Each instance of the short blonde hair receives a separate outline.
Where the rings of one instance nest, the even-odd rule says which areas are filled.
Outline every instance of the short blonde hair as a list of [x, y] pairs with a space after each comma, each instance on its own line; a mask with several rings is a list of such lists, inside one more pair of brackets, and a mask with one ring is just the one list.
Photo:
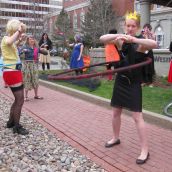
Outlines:
[[9, 20], [7, 23], [6, 30], [7, 33], [11, 35], [17, 31], [20, 25], [22, 25], [22, 28], [25, 33], [26, 29], [26, 25], [18, 20], [14, 19], [11, 19], [13, 20]]

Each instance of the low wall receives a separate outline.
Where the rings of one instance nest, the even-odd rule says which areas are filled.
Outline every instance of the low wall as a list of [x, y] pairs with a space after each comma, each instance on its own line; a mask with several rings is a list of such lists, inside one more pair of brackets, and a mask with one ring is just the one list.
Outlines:
[[153, 50], [154, 54], [154, 58], [155, 68], [157, 75], [162, 76], [168, 76], [168, 74], [171, 58], [172, 60], [172, 53], [167, 49], [155, 49]]
[[[153, 50], [154, 54], [154, 59], [156, 74], [160, 76], [167, 76], [168, 74], [168, 73], [170, 62], [172, 58], [172, 53], [167, 49], [155, 49]], [[92, 63], [98, 63], [105, 62], [105, 57], [104, 48], [94, 48], [90, 50], [90, 54], [92, 61]]]

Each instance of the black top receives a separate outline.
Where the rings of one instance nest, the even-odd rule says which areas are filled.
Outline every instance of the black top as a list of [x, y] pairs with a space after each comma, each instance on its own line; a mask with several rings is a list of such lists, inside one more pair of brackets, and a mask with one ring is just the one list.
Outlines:
[[45, 40], [41, 39], [39, 43], [39, 46], [43, 48], [46, 48], [48, 50], [52, 49], [52, 41], [49, 39]]
[[[122, 67], [131, 65], [139, 63], [144, 61], [146, 57], [145, 53], [139, 52], [137, 51], [138, 47], [138, 44], [132, 43], [123, 43], [122, 48], [122, 49], [123, 50], [119, 51], [121, 59], [120, 66]], [[141, 81], [142, 79], [142, 68], [135, 68], [137, 69], [133, 69], [126, 71], [118, 73], [121, 75], [124, 75], [131, 79], [133, 81]]]

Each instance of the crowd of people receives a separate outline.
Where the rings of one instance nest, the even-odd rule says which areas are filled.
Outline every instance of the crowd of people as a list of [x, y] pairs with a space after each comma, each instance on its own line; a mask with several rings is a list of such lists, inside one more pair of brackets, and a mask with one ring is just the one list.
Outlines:
[[[141, 149], [140, 154], [136, 160], [136, 164], [144, 164], [148, 159], [150, 155], [148, 145], [146, 127], [142, 113], [142, 84], [152, 84], [155, 73], [153, 55], [152, 49], [157, 47], [154, 34], [151, 32], [152, 28], [149, 24], [145, 24], [141, 33], [137, 35], [140, 25], [140, 16], [136, 13], [128, 13], [125, 17], [125, 26], [124, 24], [125, 34], [118, 34], [115, 29], [109, 31], [109, 34], [103, 35], [100, 37], [100, 41], [105, 44], [105, 49], [106, 61], [110, 63], [107, 66], [107, 70], [111, 70], [111, 67], [117, 68], [136, 64], [144, 61], [147, 56], [152, 57], [152, 63], [144, 68], [140, 68], [117, 73], [115, 80], [111, 102], [111, 106], [113, 107], [112, 122], [113, 134], [112, 139], [106, 142], [105, 147], [108, 148], [117, 145], [121, 143], [120, 137], [121, 115], [123, 109], [131, 110], [133, 119], [134, 119], [140, 140]], [[4, 66], [3, 71], [3, 78], [5, 83], [10, 89], [15, 98], [10, 110], [9, 119], [7, 123], [7, 128], [13, 128], [14, 133], [25, 135], [30, 132], [20, 124], [21, 111], [24, 101], [29, 101], [28, 91], [33, 89], [35, 94], [34, 99], [44, 99], [38, 93], [39, 82], [38, 69], [38, 62], [42, 62], [42, 69], [45, 70], [46, 66], [49, 71], [50, 67], [50, 50], [52, 47], [52, 42], [49, 38], [47, 33], [43, 33], [38, 44], [34, 36], [35, 35], [25, 35], [26, 31], [26, 25], [16, 19], [8, 21], [6, 29], [7, 35], [2, 39], [1, 48]], [[83, 74], [83, 70], [81, 69], [84, 65], [83, 56], [84, 44], [81, 35], [78, 34], [74, 36], [75, 42], [67, 45], [73, 48], [70, 59], [70, 68], [75, 70], [75, 75]], [[109, 75], [108, 79], [112, 81], [112, 75]], [[170, 46], [170, 51], [172, 51], [172, 42]]]

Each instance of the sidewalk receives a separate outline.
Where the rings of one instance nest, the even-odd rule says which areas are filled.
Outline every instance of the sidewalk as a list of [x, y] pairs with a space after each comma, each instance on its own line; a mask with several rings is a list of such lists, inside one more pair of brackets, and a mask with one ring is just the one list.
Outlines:
[[[40, 86], [39, 94], [45, 98], [42, 100], [33, 100], [33, 92], [29, 93], [30, 100], [29, 102], [25, 102], [23, 110], [27, 111], [30, 115], [52, 132], [57, 134], [57, 136], [66, 141], [79, 150], [83, 154], [87, 155], [94, 161], [105, 169], [110, 172], [172, 172], [172, 131], [148, 124], [150, 151], [150, 160], [145, 164], [141, 166], [136, 165], [135, 161], [138, 156], [140, 151], [140, 147], [138, 144], [138, 137], [133, 120], [124, 114], [122, 118], [121, 139], [121, 145], [108, 149], [104, 147], [104, 143], [111, 138], [112, 134], [111, 123], [111, 115], [112, 111], [101, 106], [96, 105], [69, 95]], [[13, 97], [9, 89], [1, 88], [0, 93], [10, 97]]]
[[[50, 69], [53, 70], [59, 70], [66, 69], [67, 66], [64, 66], [63, 62], [64, 64], [63, 60], [64, 61], [62, 57], [58, 56], [51, 56], [51, 60]], [[39, 70], [42, 70], [42, 66], [40, 62], [39, 65]], [[46, 64], [45, 67], [46, 69]]]

